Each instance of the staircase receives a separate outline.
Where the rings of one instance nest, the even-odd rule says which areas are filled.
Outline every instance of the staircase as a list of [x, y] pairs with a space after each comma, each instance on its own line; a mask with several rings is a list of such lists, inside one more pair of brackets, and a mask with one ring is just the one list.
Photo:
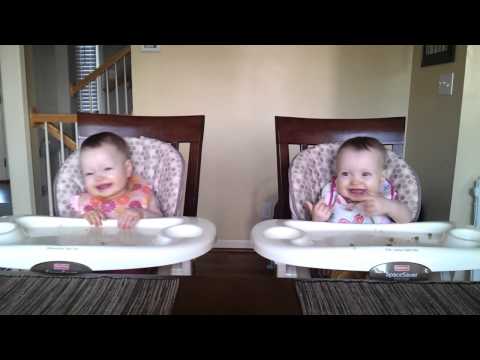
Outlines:
[[[129, 46], [107, 58], [104, 63], [77, 83], [70, 85], [69, 94], [76, 99], [77, 104], [81, 102], [83, 111], [104, 114], [123, 114], [128, 115], [132, 112], [131, 89], [131, 50]], [[54, 215], [53, 200], [53, 180], [58, 170], [69, 155], [76, 150], [79, 143], [77, 114], [46, 114], [38, 113], [33, 107], [30, 117], [32, 127], [43, 127], [45, 142], [44, 154], [47, 183], [45, 189], [48, 196], [48, 210], [50, 216]], [[93, 105], [93, 83], [99, 90], [99, 105], [96, 110]]]
[[[97, 88], [101, 89], [100, 100], [99, 113], [112, 114], [110, 113], [121, 114], [131, 114], [131, 51], [130, 47], [126, 47], [110, 57], [100, 66], [77, 83], [70, 86], [70, 96], [74, 97], [77, 96], [77, 102], [85, 101], [84, 97], [80, 98], [80, 93], [83, 89], [84, 94], [88, 94], [88, 90], [94, 88], [91, 84], [95, 84]], [[94, 112], [93, 107], [93, 101], [88, 102], [86, 98], [87, 106], [82, 106], [83, 109], [90, 109], [86, 112]], [[93, 98], [90, 90], [90, 100]]]

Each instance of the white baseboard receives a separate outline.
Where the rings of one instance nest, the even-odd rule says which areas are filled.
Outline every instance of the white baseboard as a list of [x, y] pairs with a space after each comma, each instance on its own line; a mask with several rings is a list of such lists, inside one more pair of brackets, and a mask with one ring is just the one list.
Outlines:
[[253, 245], [251, 241], [249, 240], [217, 240], [214, 245], [213, 248], [238, 248], [253, 249]]

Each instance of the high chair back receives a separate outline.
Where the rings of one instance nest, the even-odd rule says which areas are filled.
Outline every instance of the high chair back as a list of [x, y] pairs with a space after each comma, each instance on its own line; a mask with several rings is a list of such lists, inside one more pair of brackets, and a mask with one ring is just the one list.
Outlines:
[[[335, 154], [339, 144], [350, 138], [360, 136], [368, 136], [377, 138], [381, 143], [391, 146], [391, 150], [387, 152], [387, 176], [395, 178], [396, 185], [403, 183], [397, 190], [402, 201], [410, 200], [409, 206], [415, 214], [413, 221], [418, 217], [420, 206], [420, 186], [416, 173], [402, 160], [405, 129], [405, 117], [357, 119], [331, 119], [290, 117], [276, 116], [275, 121], [277, 160], [278, 194], [278, 202], [275, 208], [274, 217], [278, 219], [306, 219], [302, 204], [305, 199], [312, 201], [318, 201], [315, 187], [320, 187], [325, 184], [318, 182], [312, 187], [304, 183], [297, 184], [300, 191], [293, 190], [289, 177], [290, 162], [289, 145], [299, 145], [301, 150], [309, 150], [303, 153], [299, 153], [297, 161], [298, 171], [310, 170], [312, 181], [313, 177], [329, 179], [333, 170]], [[323, 158], [316, 163], [316, 159]], [[292, 197], [291, 193], [297, 191]], [[291, 207], [294, 211], [292, 215]]]
[[[78, 135], [81, 139], [100, 132], [109, 131], [126, 138], [130, 147], [140, 144], [146, 144], [149, 149], [163, 147], [158, 141], [155, 145], [150, 145], [147, 139], [142, 138], [156, 139], [165, 143], [169, 143], [178, 150], [181, 143], [189, 143], [188, 166], [186, 174], [186, 180], [183, 216], [197, 216], [198, 197], [204, 125], [204, 115], [182, 116], [140, 116], [84, 113], [78, 113]], [[172, 168], [165, 178], [170, 187], [175, 191], [178, 173]], [[136, 167], [140, 166], [138, 159], [143, 158], [148, 159], [152, 156], [145, 150], [141, 150], [140, 157], [137, 157], [137, 165], [135, 157], [132, 159]], [[162, 151], [174, 161], [178, 162], [175, 154], [164, 147]], [[170, 174], [176, 174], [173, 183]], [[137, 142], [131, 138], [140, 138]], [[170, 216], [182, 214], [166, 214]], [[171, 192], [166, 194], [171, 197]], [[160, 189], [162, 184], [158, 184]]]

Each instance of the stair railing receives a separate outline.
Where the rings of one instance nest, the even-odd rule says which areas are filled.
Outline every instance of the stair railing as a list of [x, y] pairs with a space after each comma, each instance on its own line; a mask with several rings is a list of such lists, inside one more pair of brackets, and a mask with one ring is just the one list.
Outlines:
[[[53, 200], [52, 177], [51, 170], [50, 147], [50, 137], [52, 137], [60, 142], [60, 159], [59, 157], [60, 167], [65, 162], [65, 148], [72, 152], [76, 150], [78, 146], [78, 131], [77, 114], [41, 114], [32, 112], [30, 115], [31, 123], [32, 127], [43, 125], [44, 129], [45, 147], [46, 172], [47, 176], [47, 186], [49, 210], [49, 215], [54, 216]], [[73, 139], [65, 133], [63, 127], [65, 123], [75, 123], [75, 139]], [[53, 124], [59, 124], [57, 126]]]
[[[58, 162], [59, 168], [63, 165], [66, 156], [65, 151], [74, 152], [77, 148], [79, 143], [78, 134], [78, 118], [77, 114], [44, 114], [38, 113], [33, 107], [30, 117], [32, 127], [43, 126], [44, 130], [45, 146], [45, 156], [49, 215], [54, 216], [52, 176], [50, 153], [50, 139], [56, 139], [60, 143]], [[128, 114], [129, 105], [127, 93], [127, 84], [129, 80], [127, 77], [127, 59], [132, 56], [130, 47], [126, 47], [108, 58], [104, 63], [91, 73], [77, 83], [70, 86], [70, 95], [75, 96], [83, 89], [89, 86], [90, 112], [93, 112], [93, 104], [90, 84], [95, 81], [102, 83], [104, 78], [106, 94], [106, 113], [110, 115], [110, 89], [114, 90], [115, 98], [115, 110], [116, 114], [120, 114], [119, 86], [123, 85], [124, 95], [124, 113]], [[74, 134], [73, 138], [64, 132], [64, 123], [70, 124], [74, 123]], [[118, 66], [116, 65], [123, 63], [123, 77], [118, 77]]]
[[[129, 114], [129, 105], [127, 93], [127, 85], [129, 81], [127, 73], [127, 61], [131, 56], [131, 51], [130, 47], [126, 47], [108, 58], [104, 63], [91, 73], [77, 83], [70, 86], [70, 96], [75, 96], [83, 89], [88, 87], [89, 93], [90, 112], [93, 112], [93, 105], [91, 89], [92, 89], [91, 82], [97, 82], [97, 86], [100, 82], [100, 88], [105, 89], [106, 103], [106, 111], [101, 113], [111, 114], [110, 97], [111, 91], [114, 91], [115, 99], [115, 113], [120, 114], [119, 86], [123, 85], [124, 101], [123, 114]], [[119, 77], [118, 67], [123, 67], [122, 73]], [[130, 81], [131, 79], [131, 70], [130, 72]], [[102, 87], [104, 83], [106, 87]]]

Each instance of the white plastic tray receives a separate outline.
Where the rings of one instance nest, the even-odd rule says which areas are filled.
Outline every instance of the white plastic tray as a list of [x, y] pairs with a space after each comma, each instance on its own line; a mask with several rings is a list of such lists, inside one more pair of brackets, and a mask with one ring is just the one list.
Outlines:
[[304, 267], [358, 271], [368, 271], [375, 266], [389, 262], [411, 262], [425, 265], [432, 271], [455, 271], [480, 269], [480, 232], [472, 228], [454, 228], [452, 224], [447, 222], [421, 222], [405, 224], [341, 224], [291, 220], [268, 220], [255, 225], [251, 232], [251, 238], [256, 252], [262, 256], [278, 263]]
[[128, 269], [163, 266], [187, 261], [202, 255], [211, 249], [215, 240], [216, 230], [214, 225], [207, 220], [195, 217], [178, 217], [147, 219], [140, 220], [134, 229], [126, 230], [118, 229], [116, 220], [106, 220], [101, 227], [95, 228], [83, 219], [40, 216], [4, 217], [0, 223], [0, 267], [23, 269], [29, 269], [38, 263], [53, 261], [66, 261], [79, 263], [87, 266], [93, 271]]

